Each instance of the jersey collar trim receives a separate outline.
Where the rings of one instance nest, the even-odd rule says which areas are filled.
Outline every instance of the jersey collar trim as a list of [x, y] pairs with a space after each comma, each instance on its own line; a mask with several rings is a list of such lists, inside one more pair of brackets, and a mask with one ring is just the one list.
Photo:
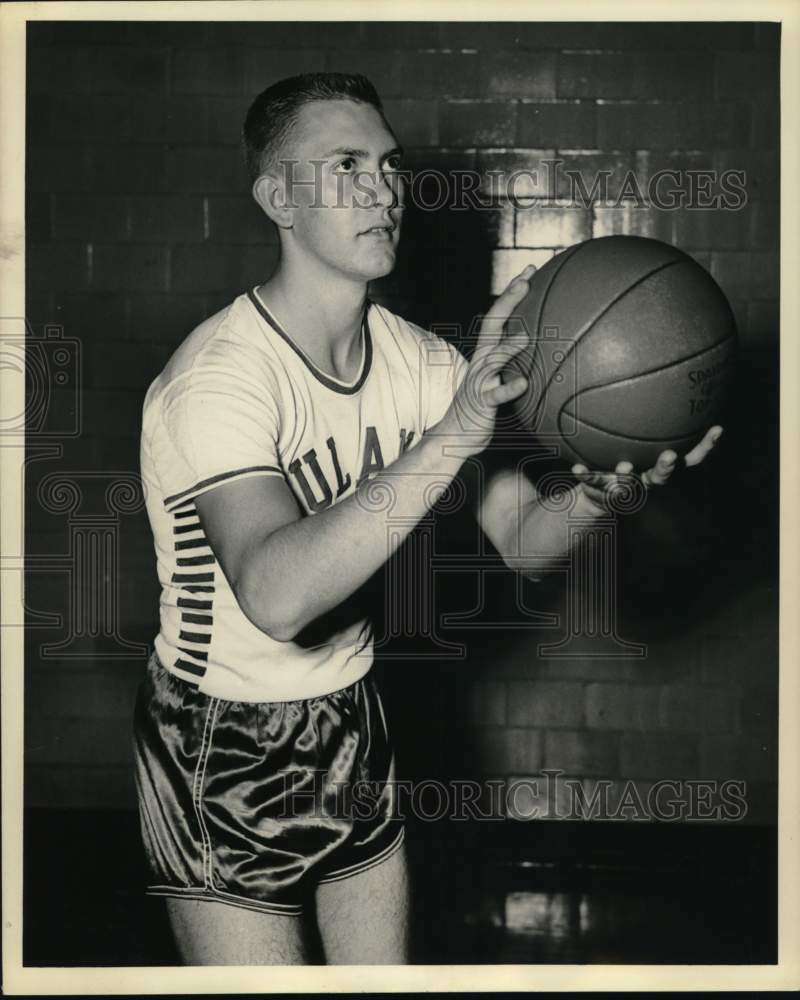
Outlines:
[[361, 371], [353, 383], [344, 383], [327, 374], [317, 367], [311, 359], [300, 349], [283, 329], [261, 300], [254, 288], [247, 291], [249, 300], [262, 317], [300, 358], [315, 378], [329, 389], [342, 394], [351, 395], [357, 393], [363, 386], [372, 366], [373, 347], [368, 315], [371, 303], [367, 301], [362, 324], [363, 352]]

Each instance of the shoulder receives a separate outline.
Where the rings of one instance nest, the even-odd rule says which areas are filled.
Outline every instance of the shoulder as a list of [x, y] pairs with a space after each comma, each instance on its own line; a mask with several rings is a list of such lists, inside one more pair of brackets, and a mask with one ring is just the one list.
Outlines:
[[242, 294], [227, 306], [204, 320], [189, 333], [175, 350], [162, 371], [149, 388], [144, 408], [158, 400], [164, 408], [189, 395], [199, 387], [206, 391], [217, 386], [221, 392], [248, 387], [263, 390], [278, 386], [279, 379], [275, 369], [275, 359], [268, 340], [263, 336], [246, 296]]
[[248, 362], [259, 361], [268, 354], [266, 338], [262, 337], [257, 319], [246, 295], [240, 295], [227, 306], [203, 321], [188, 334], [170, 358], [162, 374], [166, 381], [171, 381], [202, 366], [235, 367]]

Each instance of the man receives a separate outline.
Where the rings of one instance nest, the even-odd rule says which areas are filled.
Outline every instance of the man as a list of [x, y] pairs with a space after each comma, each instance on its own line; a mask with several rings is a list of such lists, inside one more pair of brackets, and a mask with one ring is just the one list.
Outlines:
[[[393, 816], [393, 758], [381, 702], [371, 676], [371, 631], [359, 602], [364, 587], [469, 459], [490, 444], [497, 407], [525, 391], [524, 378], [503, 382], [500, 371], [527, 341], [503, 335], [504, 323], [527, 292], [530, 267], [511, 283], [487, 314], [470, 364], [450, 346], [367, 300], [367, 284], [393, 270], [403, 211], [400, 151], [371, 83], [359, 76], [316, 74], [284, 80], [257, 97], [243, 129], [255, 200], [279, 231], [281, 256], [273, 276], [194, 329], [150, 388], [143, 408], [142, 467], [161, 580], [161, 627], [136, 709], [136, 752], [142, 828], [152, 879], [149, 891], [164, 895], [182, 960], [190, 964], [290, 964], [310, 960], [309, 926], [300, 913], [314, 917], [327, 963], [403, 963], [408, 957], [408, 883], [401, 825]], [[534, 486], [509, 469], [490, 477], [475, 507], [483, 529], [502, 556], [559, 557], [568, 547], [566, 516], [540, 507]], [[621, 464], [614, 474], [596, 474], [576, 466], [575, 509], [588, 517], [603, 515], [606, 491], [630, 466]], [[367, 812], [341, 808], [341, 790], [359, 782], [375, 782], [376, 798]], [[666, 483], [677, 457], [666, 452], [646, 475], [648, 484]], [[720, 428], [714, 428], [685, 461], [694, 465], [707, 455]], [[393, 531], [386, 531], [386, 498], [391, 505]]]

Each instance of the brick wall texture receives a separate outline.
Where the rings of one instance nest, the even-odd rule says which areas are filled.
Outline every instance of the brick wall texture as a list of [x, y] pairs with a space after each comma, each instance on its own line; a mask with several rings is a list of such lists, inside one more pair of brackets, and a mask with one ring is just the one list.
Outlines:
[[[439, 727], [455, 750], [460, 775], [530, 776], [543, 767], [561, 769], [588, 791], [607, 778], [619, 793], [629, 780], [644, 796], [658, 779], [738, 779], [748, 782], [749, 820], [773, 820], [776, 774], [777, 668], [775, 550], [774, 387], [778, 338], [778, 26], [764, 23], [677, 24], [539, 23], [128, 24], [40, 22], [28, 27], [27, 186], [28, 320], [36, 337], [51, 323], [80, 343], [81, 434], [62, 443], [62, 456], [29, 461], [28, 551], [68, 552], [68, 518], [35, 500], [37, 483], [56, 471], [137, 471], [141, 403], [148, 384], [193, 325], [266, 276], [278, 256], [276, 236], [250, 199], [237, 139], [243, 115], [253, 95], [281, 76], [319, 69], [363, 71], [377, 86], [412, 169], [478, 172], [482, 193], [501, 192], [490, 207], [459, 213], [445, 210], [410, 217], [398, 272], [375, 288], [376, 297], [423, 324], [464, 323], [529, 260], [539, 264], [575, 241], [616, 233], [641, 234], [674, 242], [707, 266], [729, 297], [738, 322], [749, 392], [732, 420], [739, 442], [675, 499], [622, 530], [630, 569], [621, 599], [624, 637], [649, 644], [646, 660], [537, 654], [538, 643], [557, 640], [559, 628], [532, 629], [524, 610], [509, 616], [498, 643], [496, 628], [469, 632], [470, 656], [456, 669], [419, 661], [386, 669], [393, 687], [400, 676], [426, 678], [444, 702], [456, 684], [458, 711]], [[41, 655], [42, 643], [59, 643], [71, 614], [63, 571], [29, 574], [28, 611], [62, 616], [60, 624], [30, 618], [27, 676], [28, 802], [33, 805], [128, 806], [133, 802], [129, 734], [133, 696], [144, 662], [140, 649], [105, 659], [102, 634], [84, 636], [86, 656]], [[121, 515], [116, 630], [125, 643], [149, 643], [157, 628], [157, 590], [150, 532], [143, 512]], [[746, 203], [737, 209], [654, 206], [648, 197], [648, 179], [666, 169], [679, 171], [683, 190], [694, 172], [743, 170]], [[558, 587], [525, 590], [525, 602], [559, 613]], [[604, 173], [610, 196], [576, 197]], [[501, 183], [515, 171], [527, 172], [510, 200]], [[548, 184], [545, 160], [562, 163], [556, 181]], [[741, 499], [746, 481], [760, 484], [755, 498]], [[464, 640], [453, 626], [442, 631], [450, 641]]]

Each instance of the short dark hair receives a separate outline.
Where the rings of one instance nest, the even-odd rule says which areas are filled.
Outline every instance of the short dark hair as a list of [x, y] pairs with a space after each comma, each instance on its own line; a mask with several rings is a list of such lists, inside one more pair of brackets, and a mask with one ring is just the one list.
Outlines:
[[265, 169], [276, 165], [282, 148], [295, 126], [301, 107], [309, 102], [346, 99], [371, 105], [383, 114], [382, 104], [373, 84], [364, 75], [327, 72], [296, 75], [277, 82], [258, 95], [247, 112], [242, 132], [246, 163], [253, 182]]

